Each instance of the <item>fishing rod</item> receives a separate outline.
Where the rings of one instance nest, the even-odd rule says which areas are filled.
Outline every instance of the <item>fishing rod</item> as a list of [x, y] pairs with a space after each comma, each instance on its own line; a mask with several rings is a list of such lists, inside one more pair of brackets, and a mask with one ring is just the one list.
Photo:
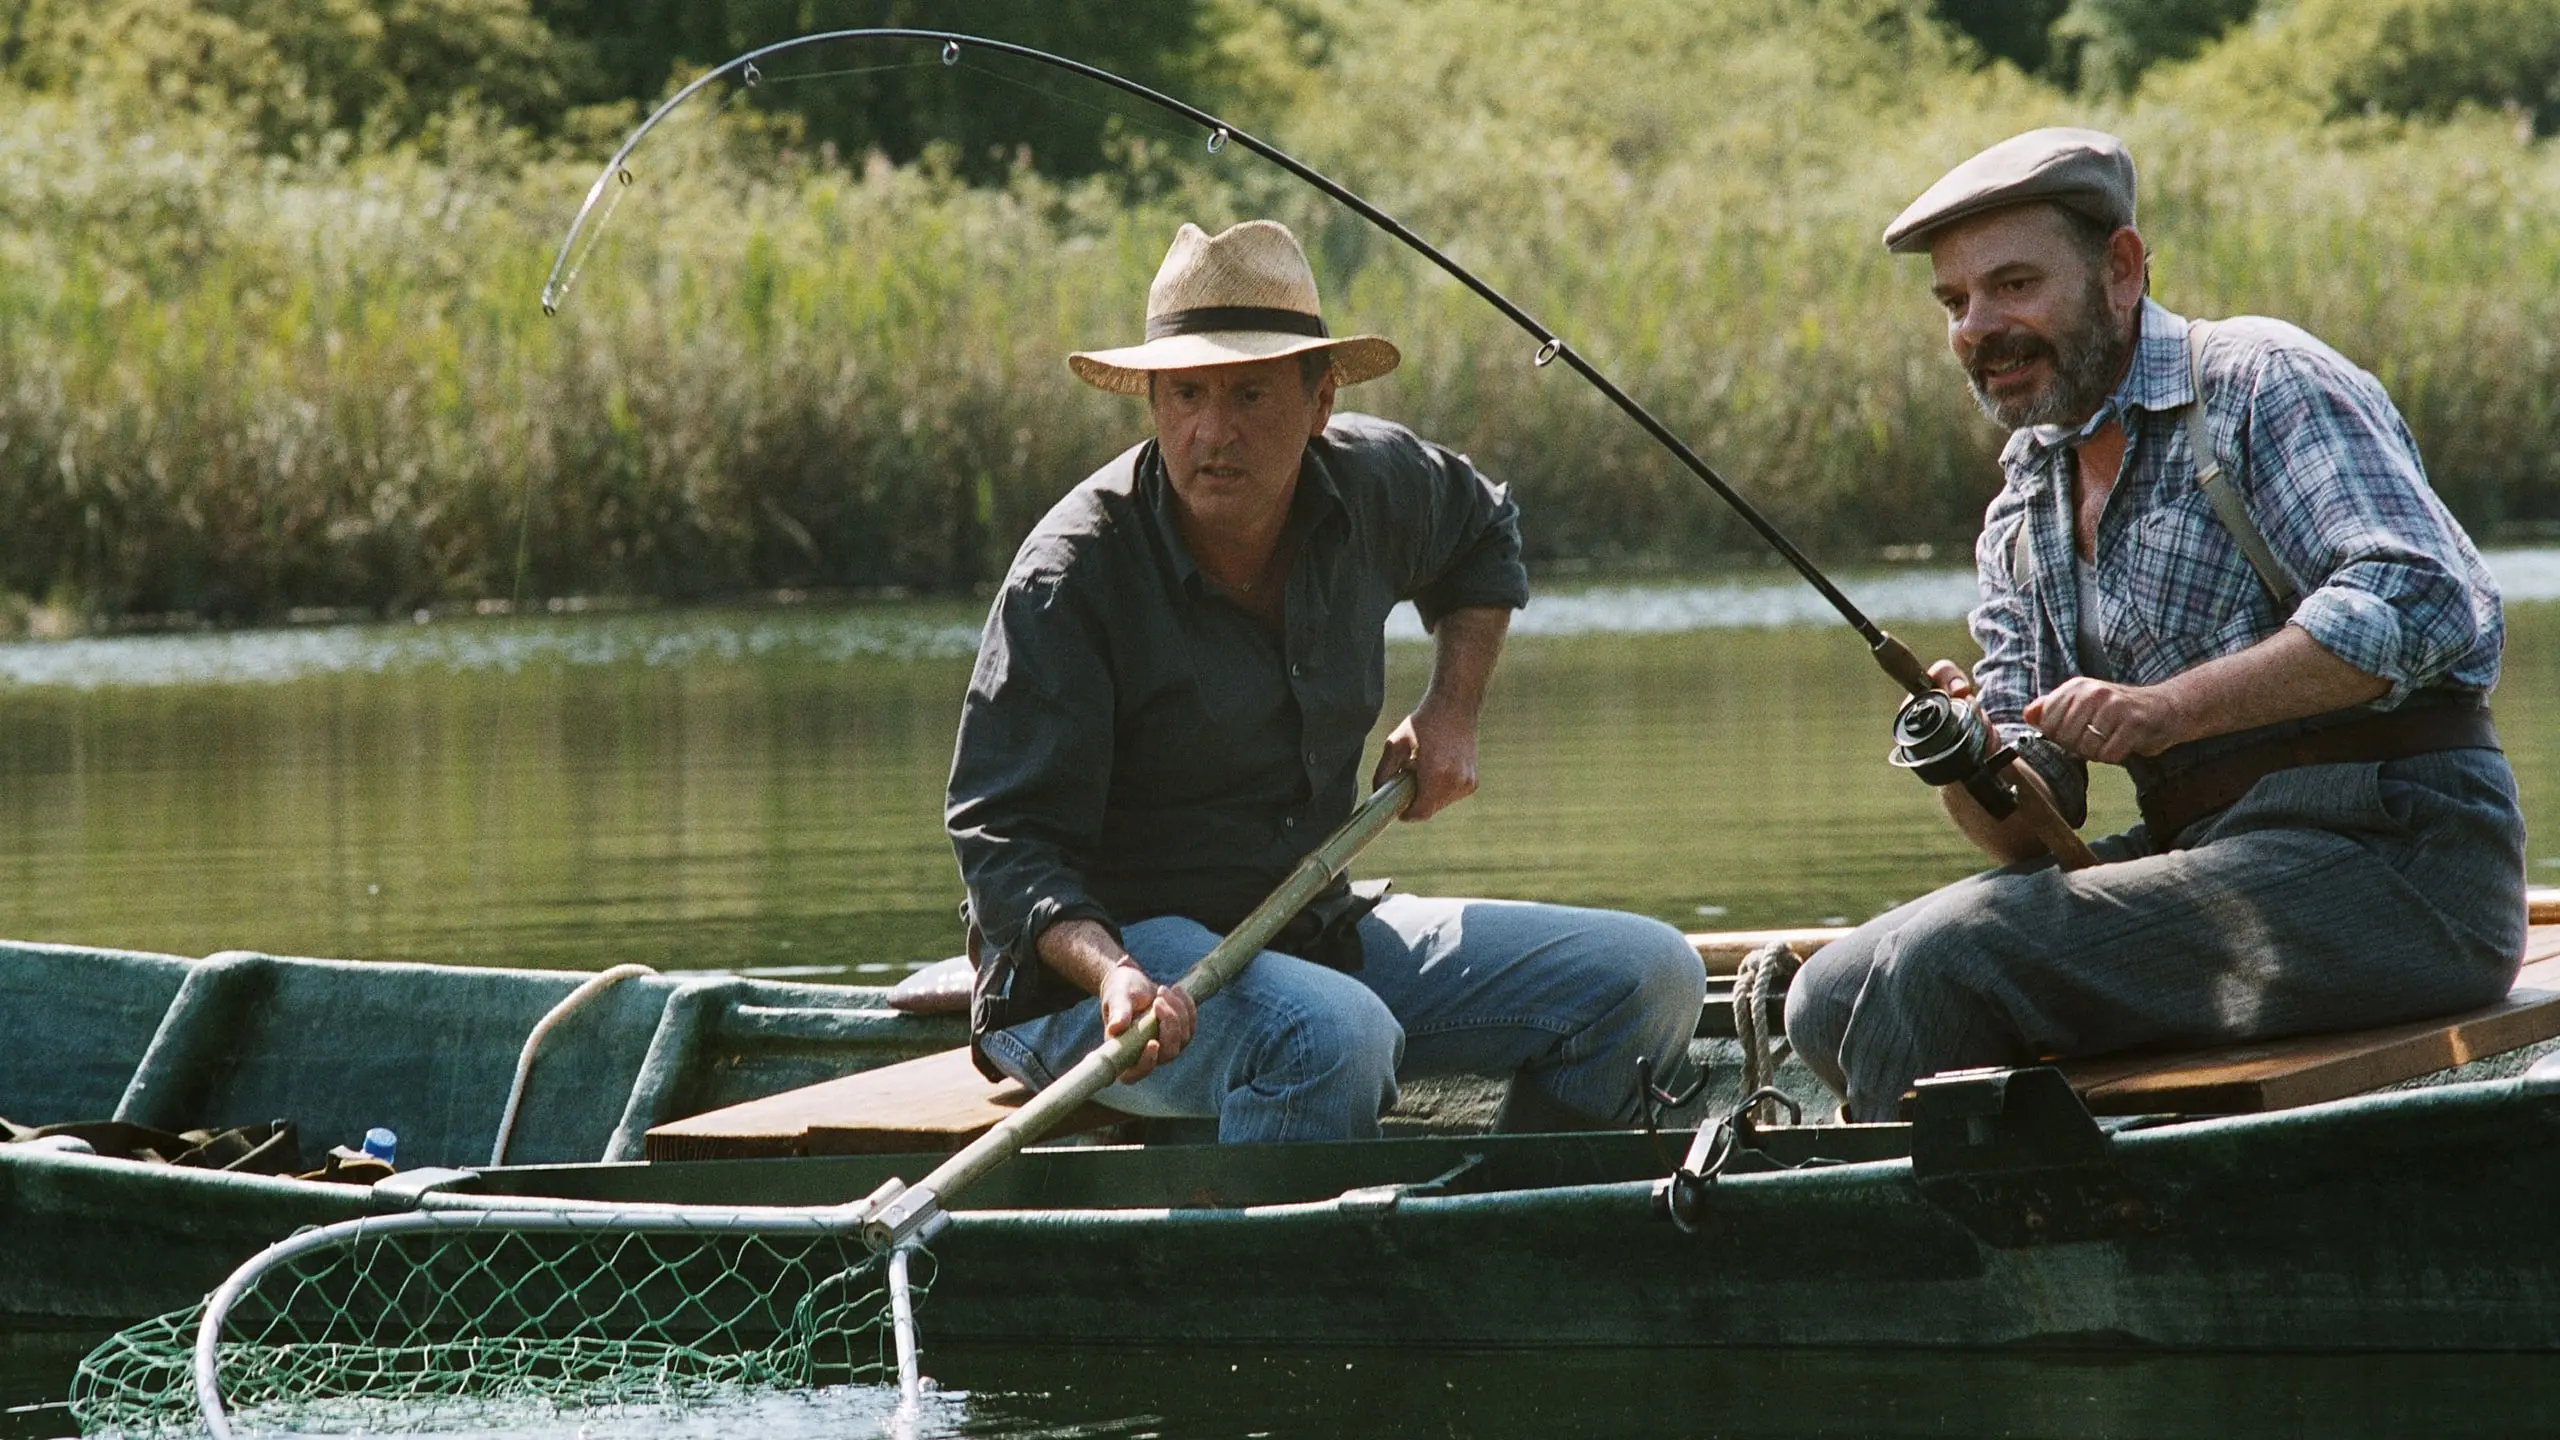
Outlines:
[[907, 42], [938, 44], [941, 64], [952, 68], [971, 49], [1014, 57], [1098, 82], [1202, 127], [1212, 156], [1235, 144], [1273, 163], [1384, 231], [1474, 292], [1538, 342], [1531, 363], [1542, 369], [1560, 360], [1616, 406], [1722, 500], [1860, 635], [1879, 667], [1910, 694], [1896, 722], [1893, 761], [1934, 785], [1961, 784], [1997, 819], [2022, 809], [2039, 837], [2069, 869], [2095, 863], [2095, 859], [2034, 783], [2006, 778], [2017, 766], [2014, 750], [1998, 745], [1978, 707], [1945, 694], [1910, 647], [1877, 625], [1773, 523], [1677, 435], [1567, 342], [1516, 302], [1359, 194], [1279, 148], [1203, 109], [1101, 68], [1020, 44], [947, 31], [888, 27], [819, 31], [750, 50], [697, 77], [649, 114], [621, 144], [588, 191], [566, 234], [540, 297], [546, 314], [556, 314], [577, 276], [580, 237], [593, 214], [600, 228], [634, 178], [626, 162], [653, 128], [697, 93], [733, 74], [751, 89], [764, 81], [761, 61], [802, 48], [838, 43]]

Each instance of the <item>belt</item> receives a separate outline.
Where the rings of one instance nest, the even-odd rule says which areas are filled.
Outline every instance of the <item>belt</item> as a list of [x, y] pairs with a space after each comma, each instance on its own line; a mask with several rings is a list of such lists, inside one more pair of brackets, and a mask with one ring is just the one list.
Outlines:
[[2383, 713], [2329, 727], [2251, 744], [2211, 758], [2160, 782], [2137, 799], [2141, 813], [2154, 842], [2174, 849], [2176, 838], [2191, 825], [2237, 802], [2262, 778], [2278, 771], [2307, 765], [2386, 762], [2437, 751], [2464, 748], [2500, 749], [2488, 706], [2479, 703], [2429, 705]]

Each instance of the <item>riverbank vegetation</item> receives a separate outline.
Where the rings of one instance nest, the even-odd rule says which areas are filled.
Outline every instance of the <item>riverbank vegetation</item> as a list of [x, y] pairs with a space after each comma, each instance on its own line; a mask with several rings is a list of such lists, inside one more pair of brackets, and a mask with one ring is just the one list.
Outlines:
[[1570, 19], [1496, 0], [773, 5], [504, 0], [23, 0], [0, 51], [0, 593], [0, 624], [25, 613], [256, 620], [582, 594], [688, 599], [782, 589], [966, 591], [999, 573], [1015, 539], [1065, 487], [1144, 432], [1143, 412], [1073, 382], [1063, 352], [1129, 339], [1172, 226], [1278, 214], [1310, 243], [1336, 324], [1394, 335], [1407, 364], [1351, 398], [1460, 447], [1520, 491], [1539, 560], [1690, 565], [1751, 552], [1747, 534], [1648, 440], [1459, 286], [1270, 167], [1094, 86], [977, 50], [946, 68], [930, 45], [802, 50], [680, 114], [634, 159], [634, 183], [557, 319], [535, 303], [566, 220], [618, 137], [670, 86], [750, 44], [835, 23], [938, 23], [1047, 45], [1196, 98], [1365, 192], [1554, 325], [1826, 560], [1926, 542], [1959, 554], [1992, 486], [1999, 439], [1962, 394], [1916, 262], [1885, 257], [1874, 237], [1907, 198], [1974, 147], [2036, 123], [2096, 123], [2126, 134], [2142, 164], [2157, 295], [2189, 314], [2274, 313], [2312, 328], [2391, 385], [2456, 511], [2490, 532], [2560, 516], [2560, 11], [2541, 0], [1768, 0], [1593, 0]]

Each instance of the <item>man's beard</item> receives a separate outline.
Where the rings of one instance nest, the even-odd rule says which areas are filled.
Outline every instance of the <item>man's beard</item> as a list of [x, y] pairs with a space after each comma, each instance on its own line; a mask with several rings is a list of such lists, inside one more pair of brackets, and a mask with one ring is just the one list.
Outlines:
[[[2076, 318], [2051, 342], [2029, 332], [2015, 331], [1985, 339], [1965, 368], [1971, 392], [1983, 411], [1998, 424], [2011, 430], [2036, 425], [2078, 425], [2094, 414], [2110, 392], [2133, 344], [2133, 337], [2111, 312], [2104, 274], [2093, 274]], [[2052, 378], [2040, 391], [2006, 403], [1993, 399], [1986, 386], [1985, 373], [1992, 367], [2040, 358], [2051, 360]]]

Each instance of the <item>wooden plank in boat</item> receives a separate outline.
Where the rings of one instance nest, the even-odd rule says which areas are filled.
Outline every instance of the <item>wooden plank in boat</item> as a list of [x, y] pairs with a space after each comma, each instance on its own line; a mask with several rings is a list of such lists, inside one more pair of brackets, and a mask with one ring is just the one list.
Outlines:
[[[1742, 958], [1774, 939], [1786, 942], [1800, 958], [1809, 957], [1816, 949], [1851, 932], [1848, 926], [1829, 926], [1763, 930], [1691, 933], [1685, 938], [1700, 955], [1709, 975], [1723, 977], [1735, 974]], [[2529, 921], [2535, 927], [2560, 926], [2560, 887], [2535, 887], [2527, 890]]]
[[2388, 1027], [2166, 1055], [2131, 1055], [2065, 1062], [2060, 1066], [2095, 1114], [2246, 1113], [2296, 1107], [2369, 1091], [2560, 1036], [2560, 924], [2535, 926], [2529, 934], [2524, 966], [2506, 1000], [2466, 1014]]
[[1799, 958], [1808, 957], [1818, 948], [1850, 933], [1850, 927], [1834, 926], [1763, 930], [1695, 933], [1686, 937], [1692, 948], [1697, 950], [1709, 976], [1730, 977], [1737, 973], [1741, 959], [1773, 940], [1785, 942]]
[[[978, 1073], [965, 1046], [674, 1121], [646, 1132], [644, 1153], [650, 1161], [750, 1158], [837, 1154], [949, 1152], [959, 1149], [1018, 1108], [1033, 1093], [1016, 1081], [990, 1082]], [[1050, 1133], [1078, 1133], [1127, 1120], [1123, 1113], [1088, 1103]]]
[[[1740, 931], [1690, 933], [1686, 938], [1712, 977], [1734, 976], [1743, 957], [1772, 940], [1784, 941], [1801, 958], [1850, 932], [1844, 925]], [[889, 1002], [893, 1008], [920, 1013], [966, 1012], [969, 972], [965, 957], [954, 957], [908, 977], [893, 990]], [[2560, 888], [2540, 888], [2527, 891], [2531, 920], [2534, 925], [2560, 924]]]
[[[1772, 940], [1786, 941], [1800, 958], [1808, 957], [1819, 947], [1850, 932], [1847, 927], [1802, 927], [1772, 930], [1694, 933], [1686, 937], [1711, 976], [1730, 977], [1736, 973], [1742, 958]], [[908, 1013], [965, 1013], [969, 1007], [971, 970], [965, 955], [936, 963], [906, 977], [890, 990], [889, 1007]], [[2555, 897], [2555, 916], [2560, 916], [2560, 897]]]
[[[2525, 957], [2530, 967], [2506, 1002], [2469, 1016], [2388, 1029], [2173, 1056], [2115, 1057], [2069, 1063], [2065, 1070], [2099, 1113], [2232, 1112], [2306, 1104], [2405, 1079], [2560, 1034], [2560, 890], [2546, 888], [2530, 895], [2536, 926]], [[963, 1047], [661, 1125], [647, 1133], [645, 1153], [652, 1160], [945, 1151], [958, 1149], [1023, 1103], [1030, 1093], [1016, 1082], [990, 1083], [976, 1072]], [[1689, 935], [1710, 976], [1731, 976], [1742, 958], [1770, 940], [1782, 940], [1802, 956], [1849, 932], [1844, 926]], [[1129, 1118], [1105, 1107], [1089, 1104], [1058, 1129], [1063, 1134], [1100, 1128]], [[2531, 965], [2549, 959], [2548, 973]]]

